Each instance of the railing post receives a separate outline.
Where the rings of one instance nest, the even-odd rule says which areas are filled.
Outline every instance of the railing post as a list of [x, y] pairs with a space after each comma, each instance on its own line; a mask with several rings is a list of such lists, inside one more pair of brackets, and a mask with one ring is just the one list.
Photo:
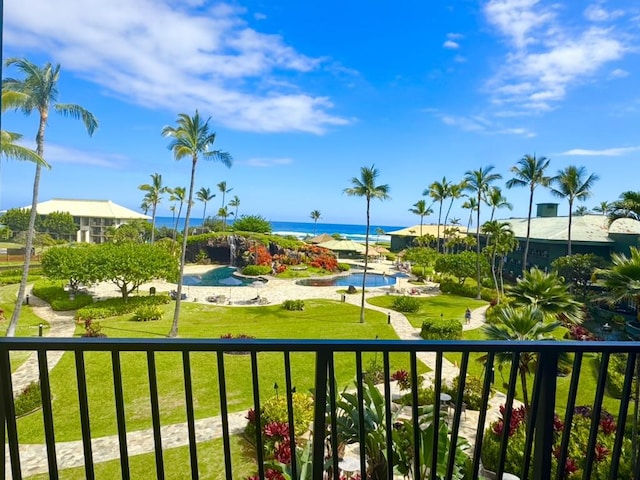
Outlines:
[[539, 384], [540, 390], [538, 395], [539, 401], [534, 428], [533, 479], [538, 480], [549, 479], [551, 472], [555, 406], [557, 373], [559, 353], [555, 350], [542, 350], [539, 354], [537, 375], [541, 376]]
[[[327, 373], [328, 369], [330, 352], [327, 350], [319, 350], [316, 355], [315, 389], [314, 412], [313, 435], [313, 480], [322, 480], [324, 469], [324, 450], [325, 428], [327, 397]], [[331, 432], [334, 436], [337, 432]]]

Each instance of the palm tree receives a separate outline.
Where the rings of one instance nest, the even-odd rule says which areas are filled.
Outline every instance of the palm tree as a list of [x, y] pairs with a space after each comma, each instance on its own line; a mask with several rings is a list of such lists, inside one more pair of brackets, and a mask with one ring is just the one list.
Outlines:
[[[503, 308], [499, 311], [499, 322], [495, 324], [486, 324], [483, 329], [488, 339], [500, 341], [529, 341], [552, 340], [554, 331], [561, 326], [558, 322], [543, 323], [544, 315], [534, 304], [517, 308], [510, 306]], [[522, 352], [519, 356], [518, 370], [520, 377], [525, 408], [529, 409], [529, 400], [527, 384], [527, 377], [532, 371], [537, 361], [536, 353]], [[512, 353], [506, 352], [500, 352], [495, 356], [500, 363], [507, 363], [511, 361]]]
[[380, 244], [380, 236], [385, 234], [385, 230], [384, 229], [380, 227], [376, 227], [375, 232], [377, 236], [377, 238], [376, 243]]
[[604, 216], [608, 215], [612, 207], [611, 203], [607, 201], [601, 201], [598, 205], [593, 208], [594, 212], [602, 214]]
[[217, 212], [218, 217], [223, 219], [223, 230], [226, 230], [227, 222], [227, 218], [234, 213], [229, 212], [229, 210], [227, 206], [218, 209], [218, 214]]
[[203, 214], [203, 225], [206, 218], [206, 211], [207, 203], [217, 195], [211, 193], [210, 188], [201, 187], [196, 193], [196, 199], [204, 203]]
[[365, 319], [364, 314], [366, 277], [368, 265], [369, 241], [370, 217], [370, 203], [372, 199], [386, 200], [390, 198], [388, 194], [389, 190], [389, 186], [385, 184], [383, 185], [376, 185], [376, 179], [379, 173], [374, 164], [369, 168], [361, 166], [360, 177], [353, 177], [351, 180], [352, 187], [344, 189], [344, 193], [350, 196], [366, 197], [366, 224], [365, 247], [365, 267], [363, 273], [361, 300], [360, 322], [364, 323]]
[[145, 196], [145, 201], [150, 205], [152, 213], [151, 243], [154, 243], [155, 233], [155, 229], [157, 206], [160, 202], [163, 194], [167, 192], [168, 188], [162, 185], [162, 176], [158, 173], [151, 174], [152, 182], [149, 184], [144, 184], [137, 187], [141, 190], [147, 192]]
[[429, 187], [423, 191], [423, 196], [430, 196], [434, 203], [439, 202], [439, 210], [437, 232], [437, 250], [440, 251], [440, 229], [442, 214], [443, 203], [446, 198], [448, 198], [450, 190], [452, 184], [444, 176], [441, 182], [434, 181]]
[[141, 203], [140, 208], [146, 216], [151, 208], [151, 204], [146, 195], [143, 199], [143, 200]]
[[321, 217], [321, 212], [318, 210], [314, 210], [310, 212], [310, 217], [314, 222], [314, 236], [316, 235], [317, 229], [317, 223], [318, 221]]
[[0, 153], [6, 157], [16, 160], [32, 162], [46, 168], [51, 169], [50, 165], [34, 151], [17, 143], [23, 136], [19, 134], [2, 130], [0, 133]]
[[238, 218], [238, 209], [240, 204], [240, 200], [238, 196], [234, 194], [234, 197], [229, 201], [228, 205], [233, 208], [235, 208], [234, 216], [234, 220]]
[[592, 195], [591, 190], [594, 184], [600, 178], [593, 173], [587, 177], [586, 167], [567, 166], [564, 170], [559, 171], [557, 175], [551, 183], [556, 186], [551, 188], [552, 194], [558, 197], [567, 199], [569, 204], [568, 237], [568, 251], [567, 255], [571, 255], [571, 234], [573, 210], [573, 205], [575, 200], [584, 201]]
[[222, 194], [222, 200], [221, 207], [225, 207], [225, 195], [233, 190], [233, 188], [231, 188], [227, 189], [227, 185], [226, 181], [223, 181], [219, 183], [218, 182], [217, 187]]
[[170, 201], [175, 201], [179, 202], [177, 217], [175, 219], [173, 233], [173, 240], [176, 240], [179, 221], [184, 202], [187, 194], [186, 187], [178, 187], [180, 186], [170, 189]]
[[511, 210], [513, 209], [513, 205], [507, 201], [507, 200], [502, 194], [502, 190], [498, 187], [491, 187], [488, 191], [486, 197], [486, 201], [487, 205], [491, 207], [490, 221], [493, 221], [496, 209], [505, 208]]
[[420, 216], [420, 237], [424, 236], [423, 235], [423, 220], [425, 216], [432, 215], [433, 211], [431, 207], [427, 207], [425, 200], [422, 199], [418, 201], [413, 205], [414, 208], [409, 209], [410, 212], [419, 216]]
[[448, 219], [451, 209], [453, 205], [454, 201], [460, 199], [463, 195], [465, 184], [463, 180], [462, 182], [458, 183], [453, 183], [450, 185], [448, 197], [451, 199], [446, 213], [444, 219], [444, 226], [448, 225]]
[[232, 158], [229, 153], [218, 150], [209, 150], [216, 140], [216, 134], [209, 129], [209, 118], [204, 122], [196, 109], [195, 115], [191, 116], [183, 113], [179, 114], [177, 121], [177, 127], [167, 126], [163, 128], [162, 135], [166, 137], [172, 137], [168, 147], [173, 151], [175, 160], [186, 158], [191, 158], [191, 174], [181, 251], [180, 264], [180, 270], [178, 278], [176, 301], [172, 326], [169, 336], [174, 338], [178, 333], [178, 324], [180, 312], [182, 288], [189, 223], [193, 198], [196, 167], [199, 157], [217, 161], [228, 167], [232, 166]]
[[477, 257], [476, 256], [477, 286], [477, 299], [481, 298], [480, 262], [480, 207], [483, 197], [486, 193], [493, 182], [503, 178], [500, 174], [491, 173], [493, 165], [473, 171], [467, 171], [465, 174], [465, 189], [476, 194], [477, 208], [476, 249]]
[[527, 231], [522, 263], [522, 273], [527, 272], [528, 256], [532, 211], [534, 192], [538, 184], [546, 188], [550, 185], [552, 178], [546, 175], [546, 170], [549, 166], [550, 160], [545, 157], [536, 158], [536, 155], [526, 155], [516, 163], [510, 170], [515, 176], [506, 183], [507, 188], [520, 187], [524, 187], [528, 186], [530, 190], [527, 223]]
[[[600, 278], [598, 283], [606, 289], [606, 300], [613, 305], [626, 300], [634, 302], [636, 306], [637, 320], [640, 324], [640, 250], [632, 246], [630, 250], [630, 257], [620, 253], [611, 254], [612, 267], [596, 271]], [[634, 472], [637, 461], [638, 431], [638, 423], [640, 395], [640, 359], [636, 356], [636, 375], [634, 401], [634, 419], [632, 435], [632, 465], [634, 465]]]
[[576, 208], [574, 212], [574, 215], [578, 216], [582, 216], [587, 215], [591, 212], [589, 210], [586, 206], [582, 205]]
[[510, 225], [508, 222], [501, 222], [496, 220], [492, 220], [482, 225], [482, 231], [487, 237], [487, 247], [490, 251], [491, 261], [491, 267], [494, 284], [496, 291], [497, 302], [500, 303], [500, 289], [497, 276], [496, 258], [500, 248], [501, 242], [502, 244], [505, 238], [514, 235]]
[[583, 305], [574, 299], [565, 283], [556, 271], [546, 273], [535, 267], [524, 273], [522, 278], [518, 280], [516, 284], [508, 289], [509, 296], [516, 306], [532, 305], [540, 309], [547, 319], [558, 320], [560, 319], [568, 323], [575, 324], [581, 323], [584, 317]]
[[608, 212], [609, 221], [612, 222], [619, 218], [631, 218], [636, 220], [640, 220], [640, 192], [626, 191], [620, 195], [619, 199], [612, 203]]
[[468, 222], [467, 227], [467, 232], [469, 232], [472, 224], [473, 222], [473, 214], [477, 209], [477, 199], [474, 197], [468, 197], [466, 201], [462, 204], [462, 208], [468, 209], [470, 210]]
[[[98, 126], [97, 120], [92, 113], [78, 105], [56, 103], [58, 96], [57, 84], [60, 73], [60, 65], [45, 64], [41, 69], [26, 59], [10, 58], [6, 61], [6, 66], [14, 66], [25, 76], [22, 80], [7, 78], [2, 81], [3, 92], [12, 92], [16, 93], [5, 107], [18, 109], [27, 114], [37, 111], [39, 118], [39, 124], [36, 136], [36, 154], [44, 160], [44, 146], [45, 132], [49, 117], [50, 109], [65, 116], [81, 120], [90, 136], [92, 135]], [[36, 163], [33, 187], [32, 203], [25, 247], [25, 257], [21, 281], [17, 297], [16, 304], [6, 335], [13, 337], [25, 295], [30, 265], [36, 222], [39, 186], [42, 164]], [[3, 102], [5, 97], [3, 93]]]

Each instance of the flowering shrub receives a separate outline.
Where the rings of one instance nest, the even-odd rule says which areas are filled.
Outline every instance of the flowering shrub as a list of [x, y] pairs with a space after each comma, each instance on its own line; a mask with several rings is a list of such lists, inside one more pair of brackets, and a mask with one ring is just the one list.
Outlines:
[[571, 325], [568, 334], [567, 332], [568, 337], [572, 340], [583, 341], [600, 341], [604, 339], [594, 334], [586, 328], [581, 325]]
[[248, 248], [249, 253], [253, 255], [255, 259], [255, 265], [266, 265], [271, 266], [273, 259], [271, 255], [265, 246], [260, 244], [256, 244]]
[[390, 376], [391, 380], [397, 381], [398, 386], [401, 391], [405, 390], [409, 390], [411, 387], [411, 382], [409, 374], [406, 370], [400, 369], [395, 372]]
[[[582, 478], [586, 459], [593, 408], [586, 406], [579, 406], [574, 408], [574, 414], [572, 423], [569, 427], [571, 431], [563, 478], [569, 480]], [[593, 468], [590, 479], [597, 480], [604, 480], [608, 478], [611, 465], [611, 454], [614, 444], [617, 425], [614, 416], [603, 410], [601, 414], [598, 429]], [[524, 451], [526, 431], [526, 412], [523, 406], [513, 410], [509, 428], [505, 472], [520, 474], [524, 461]], [[505, 421], [501, 418], [491, 424], [485, 432], [482, 447], [482, 461], [485, 468], [496, 471]], [[560, 446], [562, 433], [566, 427], [556, 413], [554, 420], [553, 467], [554, 471], [551, 477], [555, 478], [555, 471], [558, 467], [557, 460], [561, 455]], [[625, 453], [631, 451], [631, 442], [630, 438], [624, 438], [618, 474], [618, 478], [632, 478], [630, 459], [630, 455]], [[504, 414], [504, 406], [500, 406], [500, 413]]]

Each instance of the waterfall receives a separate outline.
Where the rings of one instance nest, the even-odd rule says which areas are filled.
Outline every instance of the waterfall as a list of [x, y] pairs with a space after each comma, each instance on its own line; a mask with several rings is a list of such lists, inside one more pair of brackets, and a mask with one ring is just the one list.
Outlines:
[[234, 235], [230, 235], [226, 238], [229, 246], [230, 254], [230, 266], [235, 266], [236, 262], [236, 238]]

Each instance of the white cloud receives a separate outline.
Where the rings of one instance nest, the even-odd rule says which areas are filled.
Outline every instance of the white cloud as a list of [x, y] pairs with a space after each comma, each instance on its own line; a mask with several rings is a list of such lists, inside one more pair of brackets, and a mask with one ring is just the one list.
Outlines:
[[610, 11], [606, 10], [602, 5], [602, 2], [598, 2], [590, 5], [585, 9], [584, 14], [585, 18], [590, 21], [595, 22], [603, 22], [615, 19], [624, 15], [624, 11], [618, 9]]
[[129, 164], [129, 159], [122, 155], [102, 152], [89, 152], [76, 149], [62, 145], [47, 143], [45, 147], [45, 159], [53, 165], [60, 164], [67, 164], [103, 167], [110, 168], [122, 168]]
[[[332, 103], [329, 99], [315, 96], [287, 86], [290, 74], [299, 75], [318, 70], [324, 59], [307, 57], [285, 43], [281, 36], [261, 33], [247, 26], [242, 17], [244, 10], [227, 4], [205, 7], [203, 0], [191, 0], [187, 4], [173, 0], [113, 0], [109, 2], [90, 0], [79, 2], [75, 0], [29, 0], [28, 5], [12, 2], [5, 4], [5, 48], [53, 53], [66, 70], [102, 86], [107, 92], [126, 101], [151, 108], [162, 108], [174, 111], [189, 111], [197, 107], [204, 112], [214, 112], [217, 122], [236, 129], [267, 132], [286, 131], [303, 131], [321, 134], [330, 126], [348, 124], [349, 120], [331, 114]], [[198, 9], [190, 10], [188, 5], [196, 5]]]
[[497, 105], [511, 105], [510, 111], [519, 110], [523, 113], [549, 111], [566, 96], [568, 90], [576, 85], [597, 79], [597, 75], [605, 66], [623, 58], [631, 49], [629, 36], [620, 33], [612, 27], [588, 26], [581, 29], [564, 25], [558, 15], [560, 5], [546, 6], [538, 0], [490, 0], [485, 6], [484, 12], [489, 23], [497, 28], [497, 32], [506, 38], [506, 43], [509, 49], [500, 69], [487, 85], [493, 103]]
[[254, 15], [254, 19], [259, 20], [266, 20], [268, 16], [262, 13], [256, 12]]
[[623, 147], [604, 149], [600, 150], [580, 149], [572, 149], [562, 153], [559, 155], [572, 156], [621, 156], [630, 153], [640, 151], [640, 146], [636, 146], [634, 147]]
[[456, 42], [452, 40], [448, 40], [443, 43], [443, 47], [447, 49], [457, 49], [460, 47], [459, 43]]
[[464, 38], [464, 35], [459, 33], [451, 32], [449, 33], [447, 33], [447, 38], [451, 40], [459, 40]]
[[629, 72], [623, 69], [621, 69], [617, 68], [619, 69], [614, 69], [611, 73], [611, 77], [614, 78], [623, 78], [629, 76]]
[[241, 163], [251, 167], [266, 168], [279, 166], [293, 164], [293, 159], [285, 157], [279, 158], [267, 158], [253, 157]]
[[466, 116], [448, 115], [432, 109], [424, 109], [425, 112], [432, 113], [439, 118], [446, 125], [458, 128], [465, 131], [483, 133], [493, 135], [510, 135], [523, 136], [529, 138], [537, 135], [529, 129], [519, 127], [505, 127], [483, 116], [478, 115]]
[[454, 57], [454, 61], [458, 63], [465, 63], [467, 60], [467, 58], [461, 55], [457, 55]]

